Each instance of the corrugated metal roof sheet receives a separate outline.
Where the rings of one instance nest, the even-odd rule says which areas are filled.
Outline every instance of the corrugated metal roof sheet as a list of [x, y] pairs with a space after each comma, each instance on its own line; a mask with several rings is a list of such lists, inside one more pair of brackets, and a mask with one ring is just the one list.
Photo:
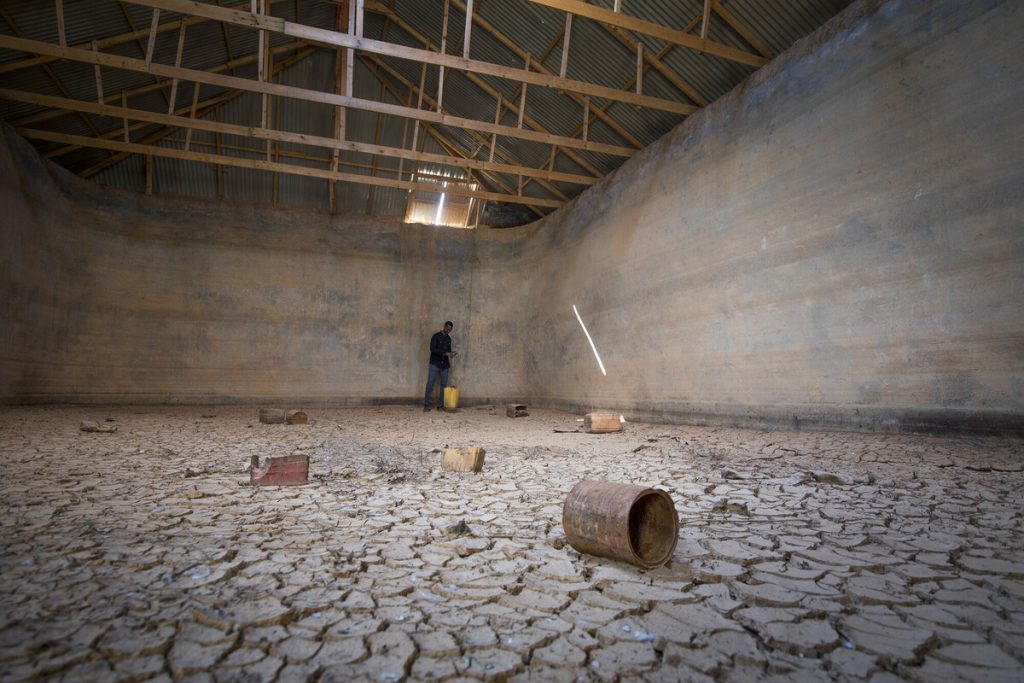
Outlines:
[[[669, 78], [648, 65], [643, 74], [643, 94], [690, 104], [687, 87], [708, 102], [722, 96], [753, 72], [755, 68], [631, 32], [621, 40], [599, 22], [576, 16], [572, 25], [567, 77], [622, 90], [635, 89], [637, 41], [670, 72]], [[327, 208], [327, 180], [234, 167], [218, 169], [196, 162], [156, 157], [151, 167], [154, 192], [193, 196], [220, 196], [232, 200]], [[524, 50], [556, 76], [561, 66], [565, 13], [524, 0], [478, 1], [471, 43], [471, 58], [521, 69]], [[723, 0], [721, 6], [776, 55], [847, 6], [851, 0]], [[186, 28], [183, 66], [254, 79], [258, 30], [198, 20]], [[650, 145], [684, 119], [681, 115], [592, 97], [587, 139], [625, 147]], [[395, 0], [365, 15], [364, 36], [417, 48], [441, 43], [445, 0]], [[443, 107], [446, 113], [486, 123], [494, 122], [496, 91], [505, 99], [500, 124], [516, 127], [521, 84], [514, 80], [446, 71]], [[148, 28], [153, 10], [113, 0], [63, 3], [67, 43], [76, 45]], [[357, 98], [415, 106], [423, 66], [413, 61], [366, 55], [355, 61], [353, 93]], [[65, 59], [1, 75], [3, 87], [89, 101], [97, 100], [94, 66]], [[0, 116], [12, 122], [75, 135], [109, 134], [120, 139], [121, 120], [89, 114], [53, 114], [38, 105], [0, 100]], [[524, 123], [559, 136], [581, 136], [583, 108], [579, 97], [537, 86], [528, 86]], [[129, 107], [166, 113], [170, 84], [149, 74], [104, 67], [101, 71], [105, 102], [120, 105], [120, 92], [130, 92]], [[58, 42], [54, 2], [24, 2], [0, 4], [0, 32], [52, 43]], [[271, 123], [281, 130], [331, 137], [335, 107], [329, 104], [272, 97]], [[354, 109], [347, 113], [346, 137], [350, 140], [409, 148], [414, 126], [410, 120]], [[654, 23], [699, 33], [704, 0], [623, 0], [622, 13]], [[408, 190], [338, 182], [338, 211], [404, 216]], [[420, 139], [429, 153], [489, 159], [491, 134], [456, 127], [421, 124]], [[334, 92], [335, 51], [322, 46], [284, 70], [276, 82], [320, 92]], [[342, 0], [270, 1], [272, 15], [316, 27], [335, 28]], [[415, 162], [346, 151], [339, 154], [343, 172], [391, 178], [408, 178]], [[503, 135], [496, 138], [495, 161], [536, 168], [548, 167], [551, 145]], [[215, 152], [233, 156], [265, 158], [265, 140], [195, 131], [192, 149]], [[590, 151], [560, 149], [555, 156], [554, 170], [586, 175], [610, 173], [624, 158]], [[247, 126], [261, 125], [261, 95], [242, 92], [202, 118]], [[145, 162], [131, 155], [94, 176], [99, 183], [136, 190], [145, 189]], [[274, 158], [294, 165], [329, 168], [331, 150], [291, 143], [275, 144]], [[181, 15], [162, 11], [153, 61], [167, 65], [175, 63]], [[76, 173], [107, 165], [113, 153], [85, 148], [60, 154], [54, 159]], [[185, 133], [146, 123], [132, 133], [132, 142], [152, 138], [158, 146], [182, 149]], [[755, 49], [718, 13], [713, 13], [708, 35], [714, 41], [750, 52]], [[562, 182], [526, 181], [523, 194], [550, 199], [577, 195], [585, 186]], [[450, 0], [446, 52], [461, 55], [465, 22], [460, 0]], [[473, 172], [490, 191], [516, 193], [520, 181], [515, 173]], [[143, 35], [102, 50], [138, 59], [144, 56], [147, 38]], [[424, 110], [437, 95], [438, 67], [426, 67]], [[192, 84], [180, 83], [175, 106], [179, 111], [191, 104]], [[267, 33], [272, 48], [295, 44], [291, 36]], [[224, 88], [202, 85], [200, 102], [226, 93]], [[24, 54], [0, 49], [0, 64], [24, 59]], [[65, 145], [35, 141], [42, 151], [64, 150]], [[593, 0], [590, 4], [610, 10], [615, 0]], [[224, 71], [226, 61], [248, 58], [248, 62]], [[248, 7], [237, 0], [217, 0], [211, 4]], [[288, 51], [273, 58], [278, 65], [293, 54]]]

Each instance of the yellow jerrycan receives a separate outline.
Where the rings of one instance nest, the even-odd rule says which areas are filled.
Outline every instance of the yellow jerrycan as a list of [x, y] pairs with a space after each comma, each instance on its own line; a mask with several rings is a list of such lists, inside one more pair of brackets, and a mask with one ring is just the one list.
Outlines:
[[444, 390], [444, 409], [448, 412], [454, 412], [458, 410], [459, 394], [459, 389], [454, 386], [447, 386]]
[[455, 412], [458, 410], [459, 394], [459, 389], [454, 383], [454, 364], [452, 363], [449, 375], [452, 383], [444, 388], [444, 396], [443, 401], [445, 412]]

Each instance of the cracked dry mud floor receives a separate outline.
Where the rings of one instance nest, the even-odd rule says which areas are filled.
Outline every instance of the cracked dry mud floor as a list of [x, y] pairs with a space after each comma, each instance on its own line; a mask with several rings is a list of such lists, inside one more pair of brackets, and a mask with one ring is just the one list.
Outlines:
[[[210, 681], [487, 680], [532, 681], [1024, 681], [1024, 538], [1021, 527], [1024, 441], [1008, 438], [760, 431], [631, 423], [619, 434], [556, 433], [576, 426], [576, 414], [533, 409], [527, 418], [508, 419], [502, 405], [446, 414], [390, 407], [309, 411], [310, 425], [260, 425], [255, 407], [60, 407], [0, 409], [0, 454], [4, 471], [0, 498], [0, 680]], [[561, 526], [562, 503], [570, 487], [584, 477], [656, 486], [670, 492], [681, 518], [680, 539], [671, 563], [655, 571], [579, 554], [566, 544]], [[250, 456], [311, 455], [311, 485], [252, 489], [246, 471]], [[482, 474], [442, 472], [437, 448], [477, 444], [488, 450]], [[113, 435], [80, 432], [83, 419], [118, 426]]]

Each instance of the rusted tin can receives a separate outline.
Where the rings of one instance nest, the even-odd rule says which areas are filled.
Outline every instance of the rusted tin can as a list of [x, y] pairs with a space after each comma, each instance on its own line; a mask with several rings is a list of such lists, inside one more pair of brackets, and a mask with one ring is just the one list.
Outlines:
[[663, 565], [671, 558], [677, 543], [679, 523], [673, 501], [666, 491], [635, 485], [584, 479], [575, 485], [564, 502], [562, 523], [568, 542], [579, 552], [624, 561], [645, 568], [653, 568]]

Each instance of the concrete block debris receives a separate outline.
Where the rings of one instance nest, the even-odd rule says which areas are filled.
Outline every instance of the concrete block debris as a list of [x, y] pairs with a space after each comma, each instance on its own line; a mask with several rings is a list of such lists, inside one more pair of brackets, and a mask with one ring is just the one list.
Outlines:
[[618, 432], [622, 430], [622, 426], [619, 414], [611, 411], [597, 411], [586, 414], [584, 418], [584, 427], [587, 432], [592, 433], [603, 433]]
[[298, 410], [287, 411], [280, 409], [264, 408], [259, 410], [259, 422], [266, 424], [308, 424], [308, 416], [304, 411]]
[[117, 431], [117, 426], [110, 424], [101, 424], [96, 421], [82, 421], [80, 425], [80, 430], [84, 432], [97, 433], [113, 433]]
[[286, 422], [287, 415], [285, 411], [280, 409], [274, 409], [264, 408], [259, 410], [259, 422], [267, 424], [282, 424]]
[[255, 486], [274, 485], [303, 485], [308, 483], [309, 455], [296, 455], [266, 458], [261, 466], [259, 462], [259, 457], [254, 455], [251, 460], [250, 477], [250, 484]]
[[506, 404], [506, 415], [511, 418], [528, 416], [527, 405], [515, 403]]
[[445, 448], [442, 455], [442, 469], [450, 471], [471, 471], [478, 472], [482, 471], [485, 455], [485, 449], [478, 447], [465, 447], [463, 448]]

